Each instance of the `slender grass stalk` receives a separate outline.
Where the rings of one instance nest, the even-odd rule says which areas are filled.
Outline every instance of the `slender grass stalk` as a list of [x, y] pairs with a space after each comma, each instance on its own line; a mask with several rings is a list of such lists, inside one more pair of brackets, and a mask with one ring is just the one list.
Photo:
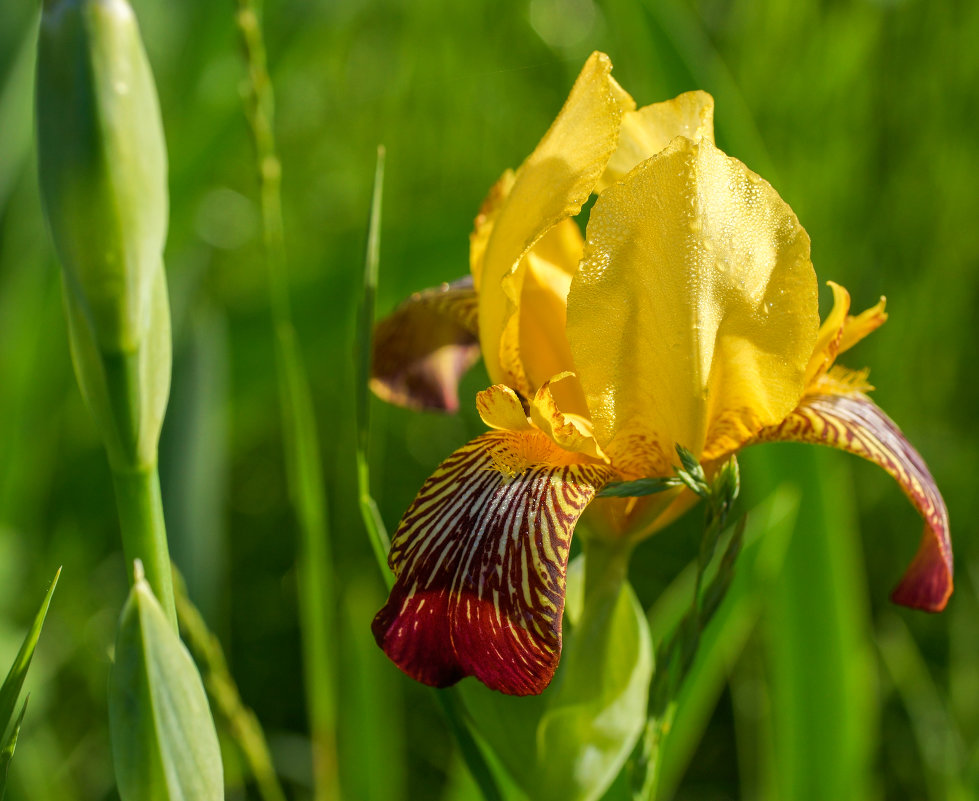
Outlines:
[[278, 780], [262, 728], [254, 712], [243, 703], [236, 684], [230, 672], [219, 640], [208, 628], [201, 614], [187, 596], [182, 581], [177, 579], [176, 606], [181, 630], [185, 640], [204, 670], [204, 684], [215, 707], [225, 720], [232, 737], [238, 745], [248, 764], [256, 783], [262, 801], [285, 801], [286, 796]]
[[315, 800], [320, 801], [340, 797], [336, 744], [336, 679], [329, 646], [336, 641], [334, 602], [335, 587], [327, 527], [327, 511], [317, 430], [307, 376], [296, 339], [289, 303], [280, 190], [281, 169], [274, 138], [274, 95], [266, 63], [266, 54], [257, 8], [251, 0], [236, 0], [236, 24], [243, 48], [248, 77], [245, 98], [245, 108], [256, 152], [264, 246], [282, 416], [288, 486], [300, 529], [299, 570], [299, 593], [307, 706], [312, 739]]
[[[378, 280], [379, 250], [385, 155], [383, 146], [378, 147], [365, 260], [364, 287], [358, 325], [357, 346], [358, 350], [357, 399], [357, 451], [356, 456], [359, 506], [378, 566], [388, 588], [393, 587], [394, 577], [387, 563], [387, 555], [390, 548], [390, 538], [376, 503], [371, 494], [368, 452], [370, 425], [369, 411], [370, 401], [368, 386], [370, 372], [376, 291]], [[492, 770], [466, 724], [460, 699], [454, 689], [432, 691], [447, 720], [467, 767], [486, 801], [502, 801], [503, 797], [495, 781]]]
[[378, 147], [365, 261], [363, 298], [359, 318], [358, 342], [357, 421], [358, 434], [356, 455], [357, 467], [358, 497], [361, 513], [375, 557], [390, 588], [393, 578], [387, 567], [387, 555], [390, 549], [390, 540], [376, 503], [370, 493], [368, 452], [370, 403], [368, 383], [370, 372], [371, 350], [375, 311], [375, 303], [379, 269], [379, 253], [385, 159], [385, 150], [383, 146]]

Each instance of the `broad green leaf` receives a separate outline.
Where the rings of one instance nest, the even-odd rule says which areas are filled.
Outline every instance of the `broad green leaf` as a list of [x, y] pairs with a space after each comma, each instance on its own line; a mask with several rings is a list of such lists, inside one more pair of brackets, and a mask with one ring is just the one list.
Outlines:
[[14, 724], [0, 746], [0, 801], [4, 798], [6, 786], [6, 781], [9, 765], [16, 747], [17, 742], [29, 699], [28, 695]]
[[480, 733], [523, 791], [535, 801], [587, 801], [600, 798], [622, 767], [644, 725], [649, 682], [652, 672], [652, 647], [643, 611], [628, 583], [604, 597], [601, 593], [583, 605], [583, 572], [580, 558], [568, 568], [565, 631], [563, 657], [552, 684], [538, 697], [515, 698], [492, 692], [472, 681], [462, 686], [461, 693]]
[[802, 491], [800, 512], [782, 569], [769, 594], [764, 617], [767, 673], [770, 681], [773, 745], [770, 763], [760, 768], [773, 774], [777, 797], [802, 801], [828, 799], [866, 799], [873, 782], [871, 771], [877, 715], [866, 586], [860, 553], [860, 543], [845, 464], [828, 451], [812, 448], [795, 449], [785, 445], [765, 451], [758, 463], [769, 468], [769, 481], [778, 482], [788, 475], [798, 478]]
[[59, 567], [49, 587], [31, 627], [0, 689], [0, 734], [6, 731], [10, 724], [18, 697], [31, 662], [50, 602], [61, 572]]
[[109, 679], [109, 719], [114, 765], [121, 801], [220, 801], [224, 798], [222, 765], [217, 737], [201, 679], [192, 658], [174, 631], [137, 566], [137, 577], [121, 615], [117, 634], [115, 660]]

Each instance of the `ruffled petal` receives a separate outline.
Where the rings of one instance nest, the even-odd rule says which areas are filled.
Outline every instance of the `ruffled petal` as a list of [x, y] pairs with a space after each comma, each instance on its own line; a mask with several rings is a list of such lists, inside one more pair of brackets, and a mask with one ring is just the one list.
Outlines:
[[[616, 146], [622, 112], [634, 108], [634, 102], [611, 76], [611, 62], [604, 54], [594, 53], [587, 61], [555, 121], [532, 153], [523, 163], [509, 186], [502, 186], [498, 193], [506, 196], [490, 200], [492, 228], [485, 240], [477, 225], [476, 248], [480, 255], [472, 273], [478, 276], [480, 340], [489, 375], [494, 383], [503, 383], [520, 388], [510, 369], [515, 358], [514, 342], [519, 349], [519, 334], [515, 338], [512, 329], [504, 344], [504, 332], [517, 312], [523, 283], [522, 271], [526, 256], [545, 234], [564, 220], [577, 214], [592, 192]], [[500, 350], [506, 345], [506, 363]]]
[[602, 191], [609, 185], [623, 178], [640, 163], [662, 151], [677, 136], [683, 136], [695, 142], [704, 139], [714, 142], [713, 122], [714, 100], [707, 92], [698, 90], [684, 93], [670, 100], [649, 105], [623, 115], [618, 147], [609, 162], [596, 191]]
[[526, 409], [515, 391], [506, 385], [495, 385], [477, 393], [476, 404], [477, 410], [484, 423], [491, 429], [514, 431], [526, 430], [532, 427], [528, 418]]
[[388, 562], [398, 578], [387, 603], [377, 615], [371, 628], [380, 647], [407, 675], [432, 686], [445, 687], [470, 674], [503, 693], [521, 695], [540, 693], [550, 681], [560, 657], [566, 571], [572, 530], [583, 510], [612, 474], [605, 466], [578, 463], [573, 455], [561, 450], [539, 431], [509, 432], [495, 431], [480, 436], [450, 456], [424, 484], [394, 536]]
[[856, 454], [880, 466], [898, 482], [905, 494], [926, 522], [924, 532], [916, 555], [892, 596], [893, 602], [936, 613], [944, 608], [953, 588], [953, 561], [947, 509], [937, 486], [924, 461], [891, 419], [865, 395], [854, 392], [849, 394], [808, 395], [782, 423], [763, 430], [754, 441], [794, 441], [828, 445]]
[[385, 401], [410, 408], [443, 410], [453, 412], [458, 409], [458, 383], [461, 377], [479, 358], [477, 300], [471, 277], [467, 276], [453, 283], [416, 293], [375, 326], [370, 385], [376, 395]]
[[535, 425], [549, 436], [564, 450], [585, 455], [591, 458], [608, 463], [608, 459], [594, 438], [590, 421], [576, 414], [567, 412], [560, 401], [561, 397], [574, 397], [581, 394], [575, 374], [563, 371], [543, 384], [537, 392], [531, 407], [531, 419]]
[[675, 459], [674, 444], [681, 444], [705, 462], [734, 451], [757, 431], [784, 418], [799, 402], [818, 327], [816, 279], [809, 256], [809, 239], [790, 208], [765, 181], [703, 139], [699, 144], [678, 136], [663, 152], [642, 164], [599, 196], [589, 218], [585, 254], [568, 296], [568, 339], [599, 444], [622, 473], [651, 476], [668, 474]]
[[819, 380], [831, 369], [837, 356], [851, 347], [882, 325], [888, 319], [885, 310], [886, 299], [882, 296], [876, 305], [855, 316], [849, 314], [851, 300], [848, 291], [840, 285], [832, 281], [827, 281], [833, 292], [834, 302], [833, 308], [820, 327], [816, 343], [806, 371], [806, 388], [816, 387], [817, 393]]

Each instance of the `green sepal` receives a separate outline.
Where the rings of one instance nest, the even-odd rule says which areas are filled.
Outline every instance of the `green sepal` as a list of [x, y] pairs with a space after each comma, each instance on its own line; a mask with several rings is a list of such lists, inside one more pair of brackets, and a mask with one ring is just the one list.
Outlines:
[[170, 312], [165, 278], [161, 265], [147, 311], [147, 332], [138, 349], [130, 353], [100, 351], [91, 322], [72, 294], [65, 292], [65, 306], [71, 355], [80, 389], [101, 433], [110, 463], [114, 470], [129, 471], [144, 470], [156, 464], [159, 439], [169, 397], [172, 356]]
[[110, 731], [114, 766], [121, 801], [219, 801], [224, 798], [222, 764], [217, 736], [199, 672], [189, 653], [173, 629], [145, 579], [137, 562], [136, 579], [122, 612], [117, 633], [115, 661], [110, 672], [108, 694]]
[[168, 220], [167, 162], [163, 128], [155, 86], [134, 13], [126, 0], [46, 0], [39, 33], [36, 89], [39, 172], [43, 204], [62, 267], [66, 288], [89, 321], [101, 351], [133, 352], [145, 337], [148, 310], [162, 259]]
[[39, 173], [43, 206], [61, 265], [72, 357], [80, 387], [98, 425], [114, 470], [144, 469], [155, 464], [157, 446], [169, 391], [171, 366], [169, 309], [163, 259], [168, 213], [166, 147], [155, 86], [133, 11], [125, 0], [46, 0], [39, 33], [36, 90]]
[[666, 478], [642, 478], [630, 481], [611, 482], [597, 493], [597, 497], [617, 497], [621, 498], [636, 497], [642, 497], [666, 491], [681, 485], [679, 478], [668, 477]]
[[648, 689], [653, 669], [653, 652], [645, 615], [629, 583], [621, 583], [607, 593], [597, 592], [585, 607], [582, 558], [568, 566], [564, 644], [561, 662], [550, 686], [541, 695], [520, 698], [498, 694], [471, 680], [460, 685], [460, 691], [477, 731], [528, 797], [538, 801], [592, 801], [601, 797], [615, 779], [645, 725]]

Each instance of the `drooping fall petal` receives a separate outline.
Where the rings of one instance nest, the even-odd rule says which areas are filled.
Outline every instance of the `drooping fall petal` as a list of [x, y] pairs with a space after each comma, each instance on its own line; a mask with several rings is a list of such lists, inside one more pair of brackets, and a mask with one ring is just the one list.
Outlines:
[[383, 400], [409, 408], [443, 410], [453, 412], [458, 409], [457, 385], [461, 377], [479, 358], [477, 331], [477, 300], [471, 277], [467, 276], [453, 283], [415, 293], [392, 313], [377, 324], [374, 335], [370, 387]]
[[601, 192], [610, 184], [622, 179], [638, 164], [662, 151], [676, 136], [683, 136], [695, 142], [703, 138], [714, 141], [713, 124], [714, 102], [710, 94], [699, 90], [684, 93], [670, 100], [649, 105], [623, 115], [618, 147], [608, 163], [606, 170], [597, 188]]
[[560, 657], [566, 571], [571, 535], [577, 520], [597, 490], [612, 477], [605, 466], [581, 463], [540, 432], [495, 431], [482, 435], [451, 455], [424, 484], [394, 536], [388, 561], [398, 578], [388, 600], [371, 627], [382, 650], [410, 677], [441, 688], [471, 674], [491, 688], [518, 695], [540, 693], [549, 682]]
[[[480, 340], [489, 376], [493, 382], [518, 386], [501, 354], [504, 332], [517, 310], [523, 283], [521, 271], [525, 256], [544, 235], [562, 221], [577, 214], [594, 189], [616, 147], [622, 113], [635, 107], [634, 100], [611, 78], [611, 62], [604, 54], [594, 53], [587, 61], [559, 114], [532, 154], [525, 160], [509, 185], [506, 179], [498, 185], [500, 195], [491, 214], [493, 224], [487, 238], [477, 237], [477, 249], [482, 255], [482, 262], [473, 265], [473, 274], [478, 275]], [[510, 362], [514, 357], [513, 332], [511, 327], [507, 357]]]
[[767, 183], [705, 139], [698, 144], [681, 137], [600, 195], [590, 214], [584, 259], [569, 291], [567, 331], [576, 368], [589, 407], [597, 441], [618, 469], [644, 476], [667, 474], [674, 459], [674, 444], [681, 444], [705, 461], [733, 451], [764, 426], [782, 420], [799, 401], [818, 326], [816, 279], [809, 257], [809, 239], [790, 208]]
[[865, 395], [856, 392], [845, 394], [808, 395], [781, 424], [762, 430], [754, 441], [795, 441], [829, 445], [858, 455], [880, 466], [897, 481], [908, 498], [924, 519], [925, 529], [916, 555], [892, 596], [893, 601], [902, 605], [934, 612], [942, 611], [952, 591], [953, 562], [947, 510], [941, 495], [924, 461], [891, 419]]

